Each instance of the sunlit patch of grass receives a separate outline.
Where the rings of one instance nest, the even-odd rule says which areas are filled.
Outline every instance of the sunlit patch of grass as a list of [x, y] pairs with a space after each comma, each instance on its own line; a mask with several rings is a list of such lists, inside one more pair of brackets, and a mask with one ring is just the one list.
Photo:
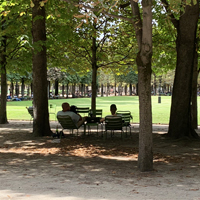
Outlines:
[[[138, 96], [112, 96], [110, 97], [97, 97], [96, 100], [96, 105], [97, 109], [103, 109], [103, 117], [110, 114], [110, 105], [114, 103], [114, 104], [118, 105], [117, 106], [118, 111], [123, 110], [123, 111], [127, 110], [132, 112], [133, 118], [133, 123], [139, 123], [139, 100]], [[168, 124], [169, 122], [170, 112], [171, 100], [171, 96], [162, 96], [161, 99], [161, 103], [158, 103], [158, 96], [152, 96], [152, 117], [153, 123]], [[27, 111], [26, 107], [28, 107], [32, 105], [32, 101], [28, 101], [13, 101], [7, 102], [7, 112], [8, 120], [14, 119], [17, 120], [30, 120], [30, 116]], [[56, 106], [56, 112], [62, 109], [61, 106], [63, 102], [67, 102], [71, 105], [75, 105], [78, 107], [90, 107], [91, 109], [91, 98], [71, 98], [69, 99], [53, 99], [49, 100], [49, 104], [55, 104]], [[50, 120], [55, 120], [55, 116], [54, 115], [50, 115]], [[198, 97], [198, 107], [200, 107], [199, 99], [200, 97]], [[200, 114], [198, 117], [198, 121], [200, 122]]]

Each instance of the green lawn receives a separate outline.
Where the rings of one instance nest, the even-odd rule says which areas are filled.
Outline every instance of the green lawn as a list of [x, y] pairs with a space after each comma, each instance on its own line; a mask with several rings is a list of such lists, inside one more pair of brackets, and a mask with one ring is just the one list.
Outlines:
[[[113, 103], [117, 105], [117, 107], [118, 111], [123, 110], [130, 110], [133, 116], [133, 122], [138, 124], [139, 120], [139, 106], [138, 97], [136, 96], [113, 96], [111, 97], [99, 97], [96, 99], [97, 103], [97, 109], [103, 109], [103, 116], [110, 114], [109, 110], [109, 106]], [[152, 96], [152, 105], [153, 123], [169, 124], [169, 120], [171, 99], [171, 97], [169, 96], [162, 96], [161, 99], [161, 103], [158, 103], [158, 96]], [[7, 114], [8, 120], [14, 119], [23, 120], [30, 120], [30, 116], [27, 111], [25, 107], [27, 106], [27, 107], [32, 105], [32, 101], [9, 101], [11, 102], [7, 102]], [[62, 109], [60, 105], [64, 102], [68, 102], [71, 105], [75, 105], [78, 107], [91, 107], [91, 98], [74, 98], [72, 99], [59, 99], [49, 100], [49, 104], [56, 104], [56, 112]], [[55, 116], [51, 115], [50, 114], [50, 119], [53, 120], [55, 119]], [[200, 115], [198, 118], [198, 122], [200, 122]], [[200, 97], [198, 97], [198, 105], [199, 103], [200, 105], [199, 100]]]

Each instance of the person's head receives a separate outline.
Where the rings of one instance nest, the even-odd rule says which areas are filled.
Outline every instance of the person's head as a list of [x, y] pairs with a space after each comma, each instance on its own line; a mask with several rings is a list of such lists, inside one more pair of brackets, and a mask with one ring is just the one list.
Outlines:
[[116, 113], [117, 109], [116, 105], [114, 104], [113, 103], [110, 107], [110, 110], [112, 115]]
[[73, 105], [69, 108], [71, 109], [69, 110], [77, 114], [77, 109], [76, 111], [77, 107]]
[[64, 112], [66, 111], [70, 111], [70, 107], [69, 103], [66, 103], [66, 102], [62, 104], [62, 108]]

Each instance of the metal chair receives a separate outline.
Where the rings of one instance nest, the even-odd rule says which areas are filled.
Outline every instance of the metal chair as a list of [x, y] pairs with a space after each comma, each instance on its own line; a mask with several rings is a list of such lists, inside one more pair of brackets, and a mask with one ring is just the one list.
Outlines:
[[110, 129], [111, 133], [111, 138], [112, 136], [113, 135], [115, 130], [120, 130], [121, 132], [121, 138], [124, 139], [123, 130], [123, 125], [122, 116], [109, 116], [105, 117], [105, 130], [104, 139], [108, 138], [107, 137], [107, 131], [109, 131]]
[[31, 123], [31, 119], [32, 121], [34, 117], [33, 110], [34, 109], [28, 108], [26, 107], [27, 110], [31, 117], [30, 119], [30, 123]]
[[56, 120], [56, 105], [54, 104], [50, 104], [49, 107], [49, 112], [50, 116], [52, 113], [55, 117], [55, 122]]
[[115, 114], [120, 115], [122, 116], [123, 126], [124, 127], [126, 127], [126, 137], [127, 135], [127, 127], [129, 127], [130, 134], [131, 136], [131, 123], [130, 122], [132, 118], [131, 112], [129, 111], [117, 111], [117, 113]]
[[[95, 117], [102, 118], [102, 109], [96, 109], [94, 110], [90, 109], [89, 112], [89, 116], [91, 117]], [[88, 134], [91, 133], [91, 126], [96, 126], [97, 128], [97, 136], [98, 134], [98, 128], [100, 123], [102, 131], [103, 133], [103, 124], [99, 122], [92, 122], [84, 124], [88, 127]]]
[[82, 116], [88, 116], [89, 112], [89, 107], [77, 107], [76, 109], [77, 113], [82, 114], [84, 115]]
[[60, 124], [62, 128], [62, 132], [64, 129], [72, 130], [71, 131], [73, 135], [73, 130], [76, 129], [77, 131], [77, 136], [78, 134], [78, 129], [82, 126], [78, 127], [77, 126], [74, 122], [71, 117], [67, 115], [62, 115], [64, 116], [57, 116], [58, 121]]

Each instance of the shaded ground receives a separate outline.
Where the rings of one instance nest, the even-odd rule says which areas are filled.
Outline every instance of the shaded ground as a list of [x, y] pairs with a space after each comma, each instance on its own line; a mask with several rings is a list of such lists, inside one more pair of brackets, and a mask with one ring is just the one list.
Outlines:
[[[138, 125], [134, 125], [132, 129], [132, 137], [128, 136], [123, 142], [118, 133], [112, 138], [108, 137], [105, 141], [101, 136], [97, 137], [94, 133], [88, 136], [72, 136], [67, 133], [66, 138], [60, 140], [49, 137], [41, 138], [36, 138], [31, 134], [32, 128], [30, 122], [18, 122], [12, 121], [10, 124], [0, 125], [0, 200], [9, 199], [38, 199], [59, 200], [63, 199], [70, 200], [100, 200], [105, 199], [109, 200], [150, 199], [154, 200], [167, 199], [187, 199], [200, 200], [200, 141], [190, 140], [172, 140], [162, 135], [167, 132], [167, 126], [154, 126], [154, 132], [153, 136], [154, 146], [154, 171], [143, 173], [139, 172], [137, 168], [138, 144]], [[56, 124], [52, 123], [50, 127], [55, 131]]]

